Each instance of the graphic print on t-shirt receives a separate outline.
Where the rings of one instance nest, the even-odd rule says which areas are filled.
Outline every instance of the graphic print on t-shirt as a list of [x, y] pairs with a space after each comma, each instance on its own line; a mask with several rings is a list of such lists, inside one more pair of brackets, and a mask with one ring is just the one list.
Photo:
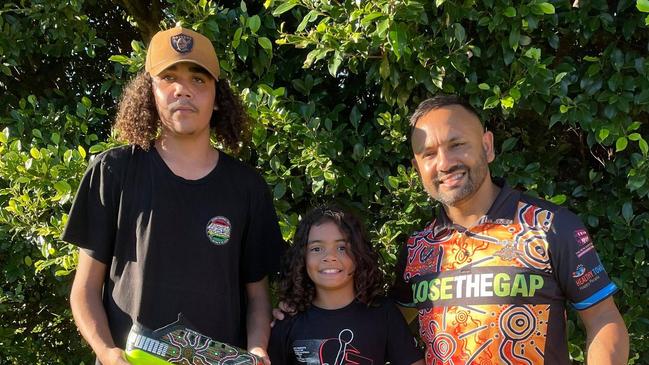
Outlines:
[[348, 365], [346, 364], [370, 365], [374, 364], [372, 360], [363, 356], [352, 344], [354, 333], [349, 329], [342, 329], [339, 333], [337, 338], [321, 339], [297, 340], [293, 342], [293, 350], [297, 361], [309, 365]]
[[227, 243], [230, 237], [231, 229], [231, 224], [229, 220], [225, 217], [221, 216], [218, 216], [211, 218], [206, 227], [206, 234], [210, 241], [216, 245], [223, 245]]

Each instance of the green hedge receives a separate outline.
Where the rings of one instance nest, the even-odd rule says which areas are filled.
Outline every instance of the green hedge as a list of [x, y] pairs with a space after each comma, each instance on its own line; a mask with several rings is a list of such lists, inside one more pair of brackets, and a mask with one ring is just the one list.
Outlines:
[[[519, 188], [568, 207], [581, 215], [595, 239], [602, 260], [622, 292], [615, 297], [631, 333], [632, 363], [641, 363], [649, 356], [647, 295], [649, 230], [648, 194], [649, 82], [649, 1], [570, 1], [422, 1], [390, 0], [361, 1], [299, 0], [254, 2], [168, 1], [162, 4], [136, 1], [60, 0], [5, 3], [0, 10], [0, 270], [0, 364], [88, 364], [92, 357], [75, 332], [66, 298], [76, 262], [75, 248], [59, 240], [72, 197], [89, 158], [116, 144], [109, 130], [123, 82], [142, 66], [146, 41], [161, 20], [169, 26], [179, 20], [213, 38], [224, 72], [241, 94], [255, 123], [251, 141], [239, 156], [257, 167], [271, 186], [285, 239], [291, 238], [300, 215], [315, 203], [333, 200], [347, 202], [364, 216], [390, 273], [398, 247], [412, 230], [422, 227], [430, 216], [431, 205], [410, 166], [407, 118], [419, 101], [441, 91], [466, 96], [480, 111], [487, 125], [495, 134], [499, 151], [491, 172]], [[569, 315], [570, 351], [576, 362], [583, 362], [584, 333], [572, 311]]]

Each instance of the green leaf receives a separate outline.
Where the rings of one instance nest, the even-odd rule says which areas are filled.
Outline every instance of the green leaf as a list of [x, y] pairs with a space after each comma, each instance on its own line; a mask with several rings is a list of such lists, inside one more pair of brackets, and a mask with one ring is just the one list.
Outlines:
[[638, 142], [639, 147], [643, 155], [646, 157], [649, 152], [649, 146], [647, 142], [644, 138], [640, 138], [640, 139]]
[[379, 68], [379, 72], [382, 79], [386, 79], [389, 77], [390, 73], [390, 64], [387, 58], [387, 55], [384, 54]]
[[508, 7], [504, 10], [503, 15], [505, 15], [507, 17], [515, 17], [517, 13], [515, 8], [511, 7]]
[[564, 194], [560, 194], [554, 196], [547, 200], [557, 205], [561, 205], [562, 204], [567, 200], [567, 196]]
[[342, 61], [342, 56], [339, 51], [335, 51], [334, 56], [329, 60], [328, 69], [329, 73], [333, 76], [335, 77], [337, 73], [339, 67]]
[[649, 0], [637, 0], [636, 5], [637, 9], [641, 12], [649, 13]]
[[462, 44], [465, 42], [466, 36], [466, 32], [464, 28], [461, 24], [457, 23], [453, 24], [455, 38], [458, 42], [458, 43]]
[[243, 13], [247, 13], [247, 6], [244, 0], [242, 0], [240, 3], [240, 9], [241, 9]]
[[236, 49], [239, 46], [243, 30], [241, 27], [238, 27], [235, 31], [232, 42], [232, 46]]
[[25, 256], [23, 262], [24, 260], [25, 265], [29, 267], [32, 266], [33, 262], [31, 257], [29, 256]]
[[86, 153], [85, 149], [81, 146], [80, 147], [79, 145], [77, 149], [82, 158], [85, 159], [86, 157]]
[[513, 97], [509, 96], [505, 96], [507, 97], [502, 98], [500, 102], [501, 102], [501, 106], [505, 109], [511, 109], [514, 105], [514, 101]]
[[274, 199], [280, 199], [285, 195], [286, 189], [286, 184], [283, 182], [278, 182], [280, 183], [276, 184], [273, 190], [273, 193]]
[[509, 45], [512, 49], [517, 50], [519, 45], [520, 35], [518, 28], [513, 28], [510, 32], [508, 42], [509, 40]]
[[403, 50], [407, 41], [405, 35], [405, 31], [400, 27], [398, 26], [394, 29], [389, 31], [388, 36], [389, 43], [391, 44], [393, 52], [397, 57], [398, 61], [403, 53]]
[[388, 183], [391, 188], [396, 189], [398, 188], [399, 184], [399, 178], [394, 176], [388, 176]]
[[42, 158], [42, 155], [38, 149], [34, 147], [33, 146], [30, 150], [30, 154], [34, 159], [38, 160]]
[[130, 58], [126, 57], [128, 56], [120, 55], [114, 55], [109, 57], [109, 60], [113, 62], [116, 62], [120, 64], [126, 65], [130, 64]]
[[539, 4], [538, 5], [544, 14], [554, 14], [555, 12], [555, 8], [552, 4], [545, 2]]
[[272, 11], [272, 16], [276, 17], [290, 10], [297, 5], [297, 0], [289, 0], [280, 5]]
[[484, 104], [483, 109], [490, 109], [494, 108], [500, 104], [500, 98], [496, 95], [495, 95], [486, 99], [485, 103]]
[[302, 20], [298, 26], [296, 30], [296, 32], [301, 32], [305, 29], [309, 22], [313, 21], [313, 20], [317, 19], [318, 13], [316, 10], [312, 10], [307, 13], [307, 14]]
[[490, 88], [490, 86], [488, 84], [484, 83], [480, 83], [478, 86], [479, 89], [484, 90], [489, 90]]
[[267, 51], [272, 51], [272, 44], [270, 40], [266, 37], [259, 37], [258, 40], [259, 45]]
[[516, 137], [510, 137], [503, 142], [501, 148], [501, 152], [507, 152], [513, 149], [516, 144], [518, 140], [518, 138]]
[[532, 47], [525, 52], [525, 56], [536, 60], [539, 61], [541, 56], [541, 50], [538, 48]]
[[53, 132], [50, 138], [52, 142], [56, 145], [58, 145], [60, 141], [60, 135], [58, 134], [59, 133]]
[[7, 143], [9, 135], [9, 129], [10, 128], [6, 127], [0, 133], [0, 143]]
[[627, 202], [623, 204], [622, 209], [622, 215], [626, 222], [630, 224], [630, 222], [634, 216], [632, 203], [631, 202]]
[[632, 141], [639, 141], [640, 138], [642, 138], [640, 134], [638, 133], [632, 133], [628, 135], [628, 139]]
[[610, 130], [605, 128], [601, 128], [598, 134], [598, 138], [600, 142], [605, 140], [609, 135], [610, 134]]
[[251, 31], [256, 34], [259, 29], [260, 29], [261, 23], [260, 17], [258, 15], [254, 15], [248, 19], [248, 26]]
[[65, 181], [58, 181], [53, 184], [53, 186], [57, 192], [58, 195], [64, 195], [71, 192], [72, 190], [70, 184]]
[[616, 152], [619, 152], [625, 150], [628, 144], [628, 139], [624, 136], [620, 137], [619, 137], [616, 142]]

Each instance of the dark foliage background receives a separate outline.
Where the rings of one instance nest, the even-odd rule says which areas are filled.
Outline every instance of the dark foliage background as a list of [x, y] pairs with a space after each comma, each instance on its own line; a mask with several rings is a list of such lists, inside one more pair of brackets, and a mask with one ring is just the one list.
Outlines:
[[[257, 167], [271, 186], [285, 239], [292, 238], [299, 215], [315, 203], [333, 200], [346, 202], [364, 216], [389, 273], [399, 244], [430, 217], [431, 205], [410, 166], [407, 118], [419, 101], [438, 92], [458, 93], [470, 99], [496, 137], [499, 148], [492, 172], [514, 186], [577, 211], [591, 230], [603, 262], [622, 291], [616, 298], [631, 334], [632, 363], [644, 363], [649, 355], [647, 297], [649, 226], [648, 136], [649, 128], [649, 0], [521, 1], [499, 0], [449, 1], [376, 0], [372, 1], [297, 0], [235, 1], [34, 0], [5, 2], [0, 9], [0, 305], [0, 364], [88, 364], [92, 358], [72, 323], [67, 297], [76, 262], [76, 249], [58, 239], [78, 182], [92, 156], [116, 144], [110, 130], [122, 84], [142, 66], [147, 42], [156, 30], [181, 21], [213, 39], [224, 72], [241, 94], [255, 123], [251, 141], [239, 157]], [[584, 331], [569, 312], [570, 351], [576, 363], [583, 361]]]

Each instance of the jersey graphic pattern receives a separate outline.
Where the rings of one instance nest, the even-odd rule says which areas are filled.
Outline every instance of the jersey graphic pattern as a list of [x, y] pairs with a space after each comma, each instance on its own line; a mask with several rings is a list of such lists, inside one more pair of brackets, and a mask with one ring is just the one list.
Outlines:
[[547, 329], [550, 311], [550, 295], [545, 294], [549, 289], [552, 273], [546, 236], [554, 216], [552, 212], [521, 202], [518, 206], [514, 221], [498, 222], [483, 221], [464, 233], [445, 228], [435, 230], [435, 221], [427, 229], [412, 236], [407, 243], [408, 257], [403, 276], [412, 285], [413, 303], [419, 308], [420, 334], [426, 345], [426, 364], [492, 364], [494, 359], [499, 359], [501, 364], [543, 364]]

